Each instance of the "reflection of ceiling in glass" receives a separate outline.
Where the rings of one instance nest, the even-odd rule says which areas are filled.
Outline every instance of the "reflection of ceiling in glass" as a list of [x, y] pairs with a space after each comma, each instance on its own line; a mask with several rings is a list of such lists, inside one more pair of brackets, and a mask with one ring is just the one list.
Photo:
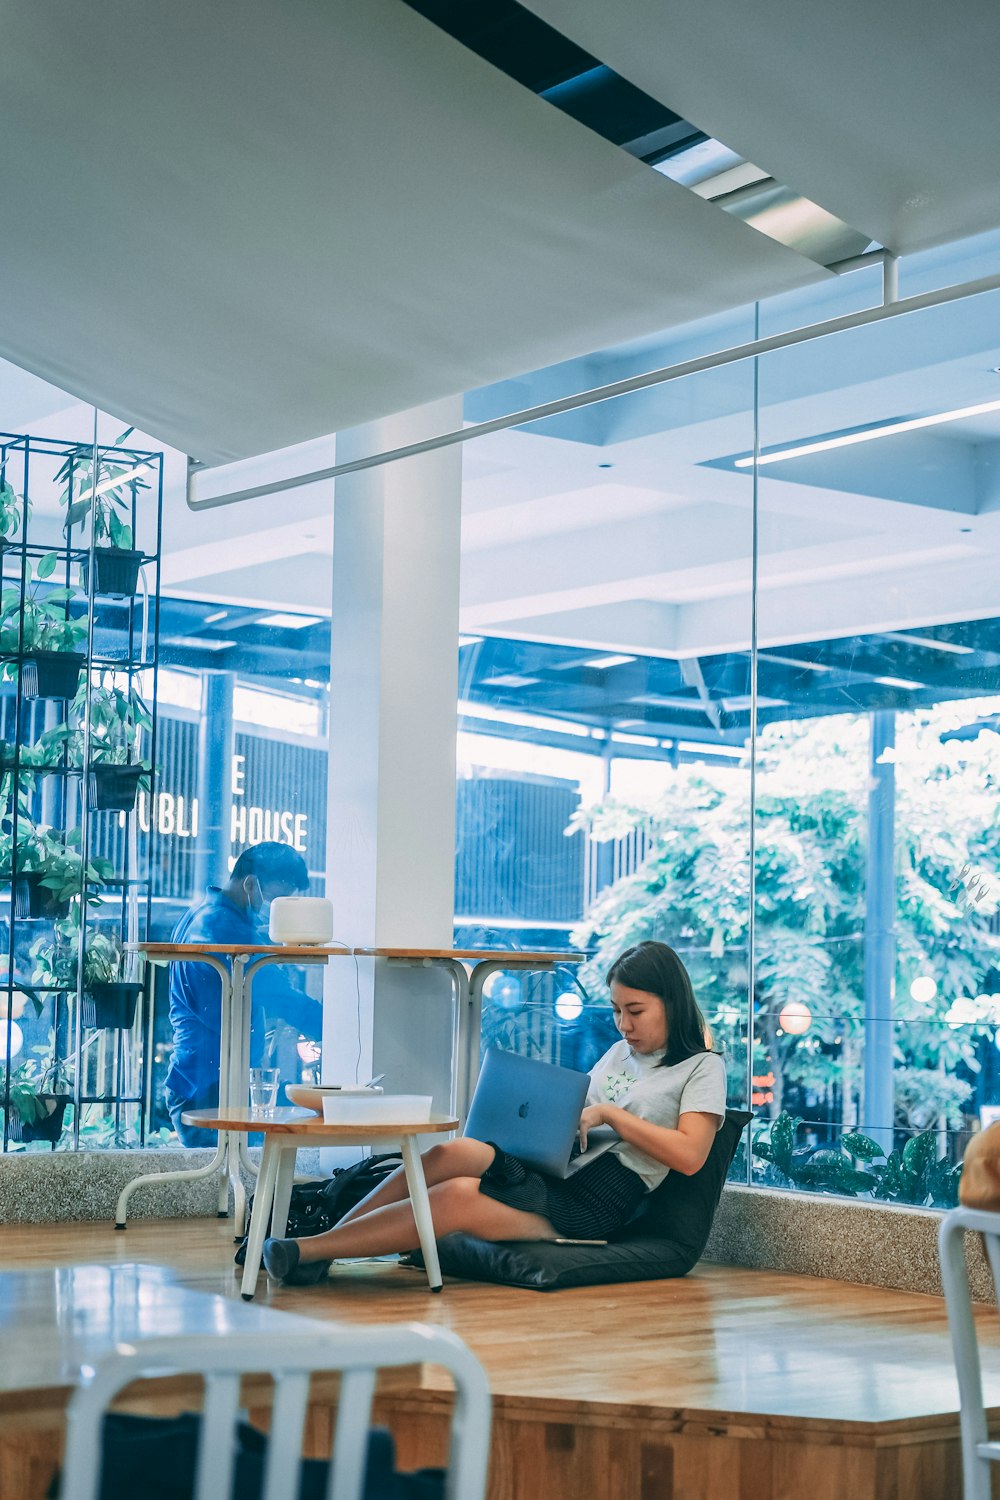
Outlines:
[[[598, 668], [586, 652], [541, 643], [498, 638], [472, 643], [461, 651], [460, 695], [466, 708], [465, 728], [473, 727], [478, 706], [490, 711], [489, 732], [516, 738], [538, 735], [544, 743], [561, 743], [553, 722], [565, 719], [575, 750], [599, 754], [612, 731], [626, 729], [648, 740], [627, 752], [648, 759], [671, 759], [694, 751], [694, 745], [737, 746], [746, 742], [750, 721], [750, 655], [746, 650], [690, 659], [620, 658]], [[758, 666], [758, 718], [760, 724], [887, 708], [908, 710], [947, 701], [978, 699], [1000, 694], [1000, 617], [914, 632], [890, 632], [785, 645], [780, 651], [760, 651]], [[982, 728], [1000, 728], [1000, 714], [983, 719], [976, 713], [951, 737], [971, 737]], [[592, 729], [589, 744], [579, 740], [578, 725]], [[495, 717], [498, 709], [514, 716], [506, 725]], [[534, 723], [535, 717], [550, 721], [545, 729]]]
[[[747, 740], [751, 711], [749, 650], [677, 659], [593, 651], [501, 637], [467, 637], [460, 646], [459, 687], [463, 727], [503, 737], [570, 747], [578, 752], [599, 755], [611, 736], [640, 759], [683, 759], [716, 748], [726, 758]], [[1000, 617], [924, 629], [792, 643], [759, 652], [757, 704], [760, 724], [888, 708], [907, 710], [942, 702], [981, 699], [1000, 693]], [[218, 610], [209, 602], [166, 599], [162, 607], [163, 658], [172, 668], [230, 670], [314, 699], [328, 678], [330, 622], [290, 614], [288, 626], [271, 627], [263, 610]], [[982, 728], [1000, 728], [1000, 717], [975, 711], [951, 735], [970, 738]]]

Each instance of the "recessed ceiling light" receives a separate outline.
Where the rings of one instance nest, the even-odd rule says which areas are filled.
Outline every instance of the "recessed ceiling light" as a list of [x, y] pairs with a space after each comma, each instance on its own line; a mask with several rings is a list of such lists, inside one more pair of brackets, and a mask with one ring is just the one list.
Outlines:
[[759, 652], [759, 660], [764, 660], [779, 664], [816, 672], [830, 672], [835, 670], [834, 666], [813, 661], [780, 655], [769, 652]]
[[556, 732], [585, 738], [590, 736], [588, 728], [580, 723], [544, 715], [523, 713], [468, 701], [460, 700], [458, 706], [459, 715], [463, 718], [505, 724], [544, 731]]
[[922, 417], [893, 422], [812, 442], [792, 446], [757, 456], [749, 455], [735, 460], [735, 468], [749, 468], [756, 462], [758, 467], [807, 455], [867, 442], [889, 436], [942, 424], [985, 413], [1000, 410], [1000, 399]]
[[482, 686], [495, 686], [516, 688], [539, 683], [540, 678], [514, 673], [496, 675], [488, 679], [482, 679]]
[[205, 617], [203, 623], [207, 625], [216, 623], [228, 617], [229, 610], [221, 609]]
[[611, 737], [613, 742], [655, 747], [660, 746], [657, 738], [646, 735], [631, 734], [613, 731]]
[[909, 690], [918, 690], [923, 688], [926, 684], [920, 682], [898, 678], [891, 676], [880, 676], [873, 679], [880, 684], [892, 687]]
[[[728, 697], [721, 698], [721, 706], [725, 712], [734, 712], [750, 708], [753, 701], [749, 695], [736, 695]], [[765, 708], [775, 706], [787, 706], [788, 700], [759, 695], [756, 700], [757, 708]]]
[[321, 617], [279, 612], [259, 617], [254, 623], [275, 628], [286, 629], [301, 629], [322, 623]]
[[948, 653], [959, 654], [973, 654], [973, 648], [964, 645], [911, 633], [895, 632], [886, 632], [886, 638]]
[[577, 664], [599, 670], [604, 670], [635, 661], [636, 657], [624, 654], [611, 654], [587, 659]]
[[188, 649], [217, 652], [234, 647], [237, 643], [233, 640], [222, 640], [206, 637], [167, 637], [167, 644]]

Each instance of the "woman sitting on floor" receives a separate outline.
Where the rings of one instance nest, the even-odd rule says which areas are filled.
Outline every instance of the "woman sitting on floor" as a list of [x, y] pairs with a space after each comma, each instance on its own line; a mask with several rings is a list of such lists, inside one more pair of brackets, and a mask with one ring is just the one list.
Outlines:
[[[659, 1185], [671, 1169], [691, 1176], [703, 1166], [726, 1113], [726, 1073], [720, 1054], [713, 1052], [686, 968], [674, 950], [662, 942], [643, 941], [617, 958], [607, 975], [615, 1021], [622, 1038], [596, 1064], [579, 1126], [582, 1146], [589, 1130], [610, 1125], [621, 1138], [618, 1144], [564, 1180], [534, 1170], [493, 1145], [465, 1137], [437, 1145], [422, 1156], [436, 1237], [460, 1231], [491, 1241], [549, 1240], [560, 1237], [606, 1239], [631, 1219], [645, 1195]], [[402, 1168], [324, 1233], [301, 1239], [267, 1239], [262, 1253], [268, 1273], [288, 1284], [313, 1284], [325, 1278], [331, 1260], [411, 1251], [419, 1242]]]

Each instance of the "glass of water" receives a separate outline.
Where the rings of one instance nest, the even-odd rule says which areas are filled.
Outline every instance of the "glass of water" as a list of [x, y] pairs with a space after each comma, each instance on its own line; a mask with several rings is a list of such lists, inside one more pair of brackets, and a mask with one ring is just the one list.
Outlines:
[[274, 1114], [280, 1082], [279, 1069], [272, 1067], [256, 1067], [250, 1069], [250, 1104], [252, 1109], [265, 1117]]

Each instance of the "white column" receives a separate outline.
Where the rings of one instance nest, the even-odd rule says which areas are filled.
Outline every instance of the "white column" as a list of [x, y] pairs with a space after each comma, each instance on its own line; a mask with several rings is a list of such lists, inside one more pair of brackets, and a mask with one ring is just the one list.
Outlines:
[[[450, 947], [452, 942], [454, 898], [456, 709], [461, 502], [461, 454], [457, 447], [337, 479], [335, 487], [327, 881], [338, 937], [362, 946]], [[450, 1073], [450, 984], [440, 971], [387, 966], [334, 959], [328, 967], [323, 1076], [327, 1082], [363, 1081], [384, 1070], [386, 1091], [434, 1093], [436, 1108], [446, 1106]], [[340, 435], [338, 462], [461, 426], [462, 402], [455, 397]]]

